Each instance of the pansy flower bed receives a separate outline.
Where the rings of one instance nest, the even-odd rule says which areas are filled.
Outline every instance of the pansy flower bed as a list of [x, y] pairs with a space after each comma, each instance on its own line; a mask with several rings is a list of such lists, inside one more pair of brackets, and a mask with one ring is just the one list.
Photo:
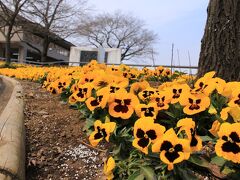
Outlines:
[[84, 129], [89, 136], [89, 144], [95, 147], [104, 142], [109, 144], [105, 155], [109, 157], [104, 163], [104, 171], [107, 179], [192, 179], [196, 178], [196, 171], [207, 171], [217, 176], [211, 169], [212, 165], [217, 166], [221, 177], [233, 179], [240, 176], [240, 82], [226, 82], [222, 79], [215, 76], [215, 72], [210, 72], [196, 80], [191, 76], [177, 72], [172, 72], [168, 69], [161, 67], [153, 69], [144, 68], [140, 70], [126, 65], [114, 66], [108, 66], [104, 64], [98, 64], [95, 60], [81, 67], [40, 67], [26, 66], [15, 69], [0, 69], [0, 74], [21, 79], [26, 79], [42, 83], [42, 87], [53, 94], [61, 94], [62, 100], [68, 102], [70, 107], [80, 111], [82, 115], [80, 120], [85, 121]]

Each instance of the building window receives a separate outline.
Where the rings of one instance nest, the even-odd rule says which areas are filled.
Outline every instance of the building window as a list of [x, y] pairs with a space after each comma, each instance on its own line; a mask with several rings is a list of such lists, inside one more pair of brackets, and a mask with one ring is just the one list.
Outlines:
[[60, 52], [58, 53], [64, 56], [68, 56], [69, 52], [68, 54], [68, 51], [61, 49], [57, 51]]

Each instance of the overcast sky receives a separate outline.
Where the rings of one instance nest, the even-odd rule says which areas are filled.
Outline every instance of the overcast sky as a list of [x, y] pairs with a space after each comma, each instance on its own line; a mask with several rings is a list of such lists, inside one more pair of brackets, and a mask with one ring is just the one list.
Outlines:
[[174, 64], [178, 65], [177, 49], [179, 50], [180, 60], [181, 65], [189, 65], [188, 56], [188, 50], [190, 54], [192, 65], [197, 65], [199, 56], [201, 38], [202, 38], [206, 21], [208, 0], [88, 0], [89, 5], [93, 6], [99, 12], [113, 12], [117, 10], [120, 10], [127, 13], [130, 13], [139, 18], [144, 20], [148, 28], [152, 30], [159, 35], [159, 42], [156, 48], [158, 55], [156, 58], [156, 64], [166, 65], [170, 65], [171, 55], [171, 45], [173, 42], [175, 46], [174, 57]]

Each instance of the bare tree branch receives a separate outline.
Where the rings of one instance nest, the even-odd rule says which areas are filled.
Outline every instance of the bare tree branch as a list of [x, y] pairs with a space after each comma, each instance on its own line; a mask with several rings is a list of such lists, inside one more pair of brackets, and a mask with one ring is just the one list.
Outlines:
[[78, 3], [82, 6], [77, 6], [70, 4], [63, 0], [35, 0], [30, 3], [27, 11], [26, 12], [28, 17], [33, 19], [35, 28], [31, 28], [30, 31], [38, 27], [38, 31], [43, 38], [42, 44], [41, 61], [46, 61], [50, 42], [63, 38], [69, 37], [76, 33], [75, 28], [76, 30], [75, 23], [76, 19], [78, 16], [79, 12], [83, 13], [81, 9], [85, 9], [86, 4], [86, 0], [79, 0]]
[[144, 23], [140, 20], [129, 15], [124, 14], [120, 12], [116, 12], [113, 14], [101, 14], [94, 17], [90, 17], [85, 21], [79, 23], [77, 30], [78, 34], [84, 37], [88, 42], [96, 47], [100, 46], [114, 48], [122, 48], [121, 60], [125, 60], [130, 59], [136, 57], [144, 56], [148, 55], [152, 46], [155, 42], [157, 38], [156, 34], [146, 29]]
[[40, 54], [41, 54], [41, 50], [32, 44], [27, 41], [25, 41], [25, 40], [21, 38], [21, 35], [20, 37], [18, 33], [17, 35], [18, 37], [21, 41], [22, 42], [26, 43], [27, 45], [35, 50]]
[[5, 38], [6, 44], [5, 42], [6, 56], [6, 62], [9, 63], [11, 62], [11, 40], [13, 36], [17, 33], [18, 33], [18, 29], [16, 29], [16, 28], [18, 24], [18, 18], [17, 18], [21, 11], [23, 7], [29, 0], [1, 0], [0, 3], [0, 19], [1, 27], [0, 25], [1, 31], [1, 32]]

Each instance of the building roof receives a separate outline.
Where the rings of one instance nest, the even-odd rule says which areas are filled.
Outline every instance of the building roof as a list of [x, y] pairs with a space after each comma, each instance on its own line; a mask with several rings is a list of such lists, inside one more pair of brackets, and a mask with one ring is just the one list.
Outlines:
[[[17, 25], [22, 27], [24, 32], [25, 31], [26, 31], [31, 33], [42, 38], [44, 38], [45, 34], [44, 31], [45, 31], [43, 26], [37, 23], [35, 23], [28, 19], [20, 15], [18, 15], [17, 18]], [[74, 44], [62, 38], [58, 35], [52, 32], [49, 33], [50, 42], [54, 43], [68, 50], [73, 46], [75, 46]]]
[[[70, 49], [72, 46], [76, 46], [75, 45], [68, 41], [62, 38], [56, 34], [51, 32], [50, 31], [50, 35], [49, 37], [51, 42], [55, 44], [59, 45], [59, 46], [64, 48], [70, 50]], [[40, 28], [35, 28], [39, 30], [37, 31], [30, 32], [33, 34], [42, 38], [44, 38], [45, 34], [44, 35], [44, 31], [43, 29], [45, 29], [41, 26], [38, 25], [36, 26]], [[43, 31], [41, 31], [42, 28]]]
[[[23, 28], [24, 30], [29, 32], [33, 34], [42, 38], [44, 38], [45, 34], [44, 32], [45, 30], [43, 26], [37, 23], [35, 23], [25, 18], [24, 17], [25, 21], [25, 22], [29, 23], [27, 26], [23, 26]], [[59, 45], [59, 46], [64, 48], [70, 50], [71, 47], [75, 45], [68, 41], [62, 38], [58, 35], [52, 32], [50, 32], [49, 35], [50, 35], [49, 37], [51, 42], [56, 44]], [[23, 18], [22, 16], [19, 17]], [[25, 24], [27, 23], [23, 23]]]

